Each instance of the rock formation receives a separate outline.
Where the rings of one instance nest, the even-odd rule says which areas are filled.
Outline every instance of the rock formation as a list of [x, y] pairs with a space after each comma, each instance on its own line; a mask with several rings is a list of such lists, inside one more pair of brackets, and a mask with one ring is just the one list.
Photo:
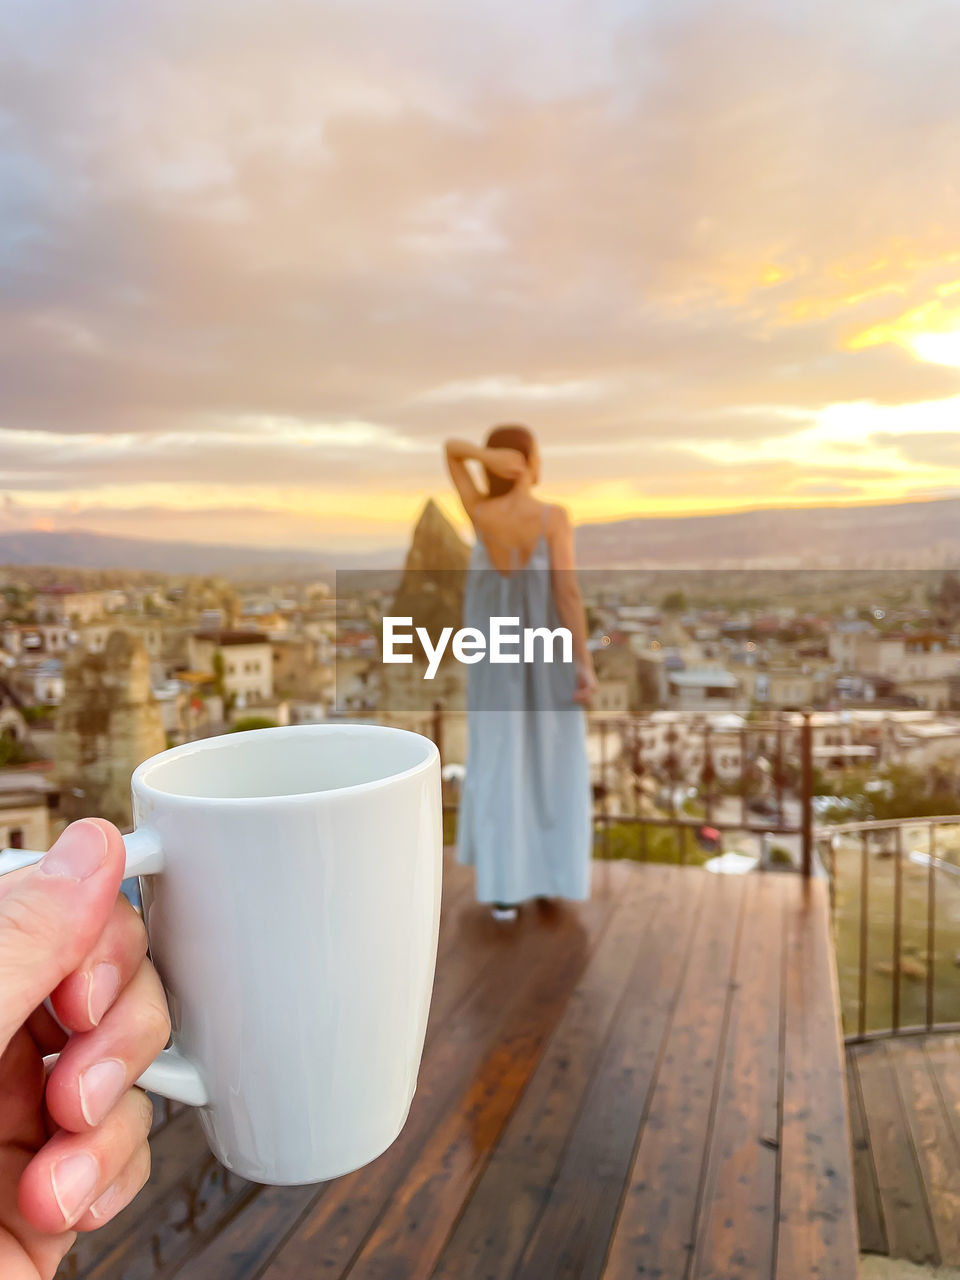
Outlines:
[[458, 627], [462, 624], [462, 610], [465, 574], [470, 558], [470, 550], [434, 501], [429, 498], [417, 522], [405, 563], [402, 581], [391, 610], [394, 615], [413, 616], [415, 625], [426, 626], [432, 635], [435, 630], [447, 625]]
[[[392, 616], [412, 617], [412, 627], [424, 627], [435, 641], [443, 627], [459, 628], [462, 624], [463, 599], [470, 549], [434, 501], [429, 498], [415, 526], [400, 586], [389, 610]], [[450, 656], [449, 649], [434, 680], [428, 683], [422, 679], [425, 666], [420, 645], [413, 647], [414, 663], [407, 665], [383, 665], [381, 673], [381, 708], [387, 715], [399, 711], [427, 711], [438, 701], [448, 709], [463, 708], [465, 693], [465, 668]]]
[[464, 570], [470, 561], [470, 548], [431, 497], [426, 502], [416, 523], [405, 563], [405, 571], [424, 570]]

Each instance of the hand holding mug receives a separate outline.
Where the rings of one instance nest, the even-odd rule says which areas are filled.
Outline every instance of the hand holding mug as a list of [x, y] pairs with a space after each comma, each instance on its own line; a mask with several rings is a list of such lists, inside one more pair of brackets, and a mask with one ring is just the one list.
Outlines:
[[[110, 840], [110, 904], [123, 876], [140, 876], [146, 931], [163, 990], [148, 967], [132, 976], [116, 1007], [148, 1023], [127, 1042], [119, 1030], [77, 1021], [47, 1088], [59, 1097], [53, 1119], [81, 1131], [98, 1123], [105, 1098], [137, 1077], [142, 1088], [195, 1106], [209, 1145], [221, 1163], [247, 1179], [275, 1184], [315, 1183], [350, 1172], [380, 1155], [402, 1130], [415, 1090], [432, 990], [440, 909], [442, 838], [439, 751], [418, 734], [378, 725], [331, 723], [247, 731], [183, 744], [142, 763], [131, 778], [136, 831]], [[42, 936], [65, 957], [48, 986], [36, 981], [18, 1010], [20, 1021], [93, 949], [97, 934], [89, 924], [78, 942], [66, 917], [42, 926]], [[9, 848], [0, 852], [0, 882], [39, 862], [31, 875], [43, 877], [51, 855]], [[24, 932], [37, 912], [29, 903], [12, 926]], [[165, 995], [173, 1022], [172, 1044], [158, 1053], [166, 1037]], [[95, 954], [89, 965], [92, 982], [100, 971]], [[77, 1092], [89, 1076], [89, 1097]], [[0, 968], [0, 991], [9, 988]]]
[[[93, 1230], [107, 1222], [131, 1201], [148, 1177], [151, 1103], [133, 1083], [167, 1042], [170, 1024], [162, 986], [146, 955], [146, 936], [140, 917], [119, 891], [125, 860], [124, 842], [114, 825], [99, 819], [86, 819], [69, 826], [39, 864], [0, 878], [0, 1274], [7, 1280], [50, 1280], [79, 1231]], [[43, 1055], [63, 1050], [45, 1086]], [[42, 1004], [48, 998], [57, 1018], [72, 1034], [68, 1036]]]

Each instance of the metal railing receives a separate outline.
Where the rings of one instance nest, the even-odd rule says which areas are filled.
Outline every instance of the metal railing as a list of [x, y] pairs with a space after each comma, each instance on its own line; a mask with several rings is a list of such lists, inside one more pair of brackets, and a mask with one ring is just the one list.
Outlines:
[[[813, 805], [813, 750], [811, 712], [795, 716], [719, 728], [708, 715], [690, 713], [673, 721], [632, 714], [588, 717], [588, 733], [594, 748], [591, 771], [598, 856], [610, 856], [611, 833], [617, 826], [637, 828], [639, 860], [646, 860], [652, 831], [672, 830], [676, 838], [676, 861], [687, 863], [691, 846], [706, 827], [723, 837], [732, 833], [795, 837], [799, 843], [801, 872], [808, 877], [814, 870]], [[465, 713], [436, 706], [430, 711], [404, 716], [404, 723], [433, 738], [444, 757], [449, 730]], [[653, 789], [665, 797], [662, 814], [651, 813], [645, 798]], [[697, 815], [686, 813], [679, 793], [692, 789]]]
[[829, 875], [845, 1034], [850, 1043], [880, 1037], [960, 1029], [960, 815], [940, 815], [841, 824], [815, 829], [814, 840]]
[[[812, 812], [812, 733], [810, 712], [804, 712], [798, 724], [786, 719], [747, 722], [733, 729], [717, 728], [708, 716], [692, 714], [675, 722], [634, 715], [590, 718], [589, 727], [598, 736], [599, 756], [594, 782], [594, 819], [600, 830], [601, 856], [608, 851], [610, 829], [617, 825], [635, 825], [639, 830], [643, 860], [648, 830], [668, 828], [677, 833], [680, 863], [685, 861], [690, 836], [710, 827], [721, 835], [747, 833], [794, 836], [801, 840], [801, 871], [808, 877], [813, 871]], [[649, 780], [662, 789], [667, 799], [668, 814], [662, 818], [641, 811], [641, 797]], [[695, 817], [678, 812], [677, 795], [682, 785], [694, 791], [693, 802], [702, 812]], [[737, 763], [731, 770], [717, 766], [724, 750], [731, 751]], [[651, 749], [647, 740], [654, 733], [663, 741]], [[762, 759], [770, 770], [766, 778], [757, 766]], [[765, 812], [753, 808], [757, 801], [766, 801]], [[723, 806], [735, 811], [727, 817], [722, 813]], [[611, 739], [616, 741], [617, 750], [610, 750]]]
[[[692, 715], [675, 724], [643, 715], [591, 716], [588, 722], [596, 750], [592, 768], [597, 855], [609, 855], [611, 832], [618, 827], [636, 827], [638, 860], [646, 860], [652, 832], [670, 829], [676, 837], [676, 861], [689, 861], [689, 849], [706, 826], [720, 833], [786, 835], [799, 839], [801, 870], [806, 877], [821, 869], [829, 878], [845, 1034], [848, 1041], [960, 1028], [960, 814], [824, 825], [815, 824], [813, 808], [813, 737], [811, 712], [796, 716], [718, 729], [707, 717]], [[417, 727], [436, 741], [442, 751], [450, 720], [460, 714], [436, 706]], [[735, 744], [736, 770], [723, 773], [715, 763], [719, 743]], [[667, 798], [666, 813], [654, 814], [643, 801], [652, 784]], [[677, 798], [682, 787], [695, 786], [696, 815], [685, 813]], [[768, 809], [758, 818], [751, 804], [761, 794]], [[767, 761], [767, 773], [758, 787], [758, 760]]]

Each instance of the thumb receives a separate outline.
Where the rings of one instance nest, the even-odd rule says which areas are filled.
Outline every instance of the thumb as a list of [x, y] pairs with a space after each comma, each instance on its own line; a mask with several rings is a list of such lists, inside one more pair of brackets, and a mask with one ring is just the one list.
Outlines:
[[125, 857], [122, 839], [116, 827], [102, 819], [84, 819], [69, 826], [37, 865], [15, 876], [15, 884], [0, 882], [0, 1054], [31, 1013], [84, 958], [108, 922], [122, 880]]

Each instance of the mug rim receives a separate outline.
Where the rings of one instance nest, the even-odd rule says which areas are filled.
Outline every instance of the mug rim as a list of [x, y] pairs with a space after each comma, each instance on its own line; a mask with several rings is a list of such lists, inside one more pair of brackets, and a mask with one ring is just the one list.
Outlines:
[[[440, 757], [435, 743], [423, 734], [399, 727], [359, 721], [333, 721], [314, 724], [275, 726], [216, 735], [176, 745], [147, 758], [136, 767], [131, 776], [131, 787], [133, 791], [159, 798], [162, 802], [186, 805], [241, 806], [261, 805], [265, 803], [315, 803], [324, 799], [379, 789], [404, 781], [428, 770]], [[191, 755], [203, 751], [224, 750], [253, 736], [257, 737], [322, 736], [333, 731], [350, 734], [358, 737], [376, 735], [418, 739], [425, 748], [423, 759], [408, 768], [386, 776], [344, 786], [280, 794], [226, 797], [222, 796], [188, 795], [162, 789], [148, 782], [146, 773], [160, 762]]]

